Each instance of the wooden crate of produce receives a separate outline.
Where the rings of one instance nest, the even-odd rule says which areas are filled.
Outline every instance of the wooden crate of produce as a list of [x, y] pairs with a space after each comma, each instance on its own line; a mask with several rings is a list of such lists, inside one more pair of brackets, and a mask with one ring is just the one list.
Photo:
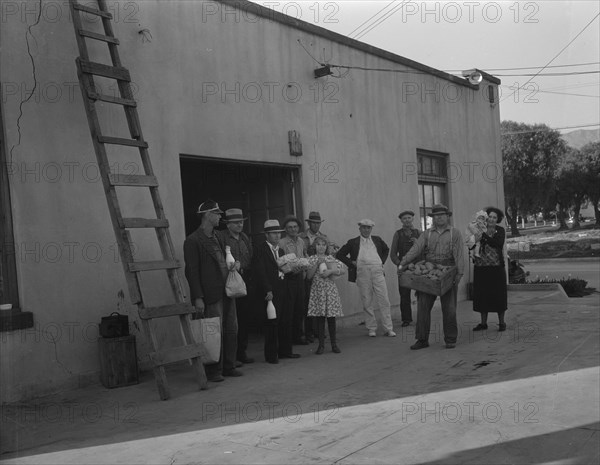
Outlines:
[[452, 286], [457, 273], [457, 268], [454, 266], [442, 272], [444, 273], [437, 279], [432, 279], [424, 275], [417, 275], [408, 270], [401, 273], [399, 277], [399, 284], [401, 287], [405, 287], [429, 294], [440, 296], [445, 294]]

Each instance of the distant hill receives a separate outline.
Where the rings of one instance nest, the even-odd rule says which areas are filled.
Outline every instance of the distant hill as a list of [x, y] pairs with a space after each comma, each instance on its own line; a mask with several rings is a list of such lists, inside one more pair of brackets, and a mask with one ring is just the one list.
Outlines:
[[578, 149], [591, 142], [596, 142], [600, 141], [600, 129], [594, 129], [590, 130], [580, 129], [562, 135], [562, 137], [568, 145], [574, 148]]

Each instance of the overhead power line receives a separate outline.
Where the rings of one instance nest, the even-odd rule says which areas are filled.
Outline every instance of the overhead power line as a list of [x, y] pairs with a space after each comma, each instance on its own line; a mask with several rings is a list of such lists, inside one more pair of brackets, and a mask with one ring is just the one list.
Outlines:
[[507, 135], [513, 135], [531, 133], [546, 132], [558, 130], [571, 129], [600, 126], [600, 123], [591, 124], [574, 126], [556, 128], [550, 128], [533, 130], [519, 131], [501, 133], [502, 136]]
[[[600, 74], [600, 70], [595, 71], [574, 72], [560, 73], [546, 73], [540, 74], [542, 73], [528, 74], [494, 74], [494, 76], [501, 77], [525, 77], [529, 76], [538, 77], [549, 77], [577, 75], [596, 74]], [[524, 85], [528, 83], [522, 84]]]
[[[533, 66], [531, 67], [504, 68], [482, 68], [482, 71], [488, 72], [493, 71], [511, 71], [518, 70], [537, 69], [541, 66]], [[571, 64], [546, 66], [546, 68], [553, 68], [570, 67], [585, 66], [596, 65], [600, 64], [600, 62], [591, 62], [587, 63]], [[462, 70], [444, 70], [449, 73], [458, 72], [462, 72]]]
[[[599, 12], [589, 23], [585, 25], [581, 31], [564, 47], [543, 67], [539, 70], [538, 74], [535, 75], [520, 87], [521, 88], [530, 82], [540, 73], [547, 67], [566, 49], [594, 22], [600, 15]], [[506, 97], [501, 100], [503, 101], [512, 96], [519, 89], [517, 89]]]

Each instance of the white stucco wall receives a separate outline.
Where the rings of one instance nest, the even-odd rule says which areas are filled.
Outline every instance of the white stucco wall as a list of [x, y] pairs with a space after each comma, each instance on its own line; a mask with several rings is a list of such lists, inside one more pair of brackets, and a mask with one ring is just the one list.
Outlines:
[[[487, 101], [487, 81], [477, 91], [422, 72], [405, 74], [352, 69], [340, 78], [313, 78], [315, 62], [297, 41], [321, 61], [324, 54], [333, 63], [371, 68], [410, 68], [278, 22], [244, 15], [203, 15], [203, 2], [145, 0], [133, 12], [129, 2], [112, 2], [113, 10], [121, 12], [114, 26], [123, 63], [132, 73], [142, 127], [159, 181], [175, 249], [181, 255], [184, 233], [179, 155], [186, 155], [295, 164], [301, 165], [303, 211], [319, 210], [326, 219], [322, 229], [339, 244], [358, 234], [357, 219], [370, 216], [376, 223], [375, 233], [389, 243], [399, 224], [397, 213], [406, 208], [417, 210], [416, 148], [448, 153], [454, 167], [448, 189], [454, 224], [462, 231], [473, 212], [485, 205], [503, 205], [502, 181], [492, 167], [501, 167], [498, 108]], [[1, 33], [2, 49], [0, 75], [8, 148], [21, 303], [22, 309], [34, 312], [34, 329], [1, 334], [2, 401], [12, 401], [95, 381], [99, 370], [96, 338], [99, 319], [117, 309], [117, 292], [127, 289], [94, 156], [74, 63], [78, 54], [73, 29], [64, 3], [57, 18], [48, 10], [28, 36], [35, 72], [36, 91], [29, 101], [23, 102], [35, 84], [26, 43], [27, 26], [34, 24], [37, 1], [18, 2], [18, 12], [4, 12]], [[121, 107], [98, 104], [106, 133], [126, 136]], [[356, 287], [340, 281], [346, 314], [360, 312]], [[303, 147], [303, 157], [289, 156], [287, 131], [299, 131]], [[136, 217], [150, 210], [141, 195], [124, 196]], [[390, 300], [397, 307], [399, 299], [393, 265], [386, 263]], [[132, 173], [138, 164], [132, 151], [115, 162], [120, 172]], [[140, 254], [145, 254], [153, 236], [139, 236]], [[150, 280], [159, 298], [170, 291]], [[168, 339], [175, 326], [168, 324], [160, 339]], [[137, 336], [141, 356], [147, 351], [142, 335]], [[151, 41], [144, 41], [140, 29], [151, 31]], [[437, 95], [424, 93], [439, 86]], [[94, 52], [107, 48], [95, 44]], [[235, 90], [223, 95], [220, 88]], [[294, 102], [297, 89], [302, 95]]]

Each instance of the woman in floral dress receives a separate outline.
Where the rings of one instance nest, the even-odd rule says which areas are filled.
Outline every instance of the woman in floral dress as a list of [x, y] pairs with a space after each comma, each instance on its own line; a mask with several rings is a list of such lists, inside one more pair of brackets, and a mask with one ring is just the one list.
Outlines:
[[[314, 242], [317, 254], [309, 258], [308, 279], [313, 278], [311, 287], [308, 308], [308, 316], [315, 318], [319, 343], [316, 354], [322, 354], [324, 350], [325, 320], [327, 321], [332, 350], [335, 354], [342, 352], [337, 345], [336, 332], [336, 317], [343, 316], [341, 302], [338, 290], [333, 278], [341, 276], [346, 271], [343, 264], [330, 255], [326, 255], [327, 241], [321, 237], [317, 237]], [[337, 265], [330, 269], [326, 267], [328, 263]]]

